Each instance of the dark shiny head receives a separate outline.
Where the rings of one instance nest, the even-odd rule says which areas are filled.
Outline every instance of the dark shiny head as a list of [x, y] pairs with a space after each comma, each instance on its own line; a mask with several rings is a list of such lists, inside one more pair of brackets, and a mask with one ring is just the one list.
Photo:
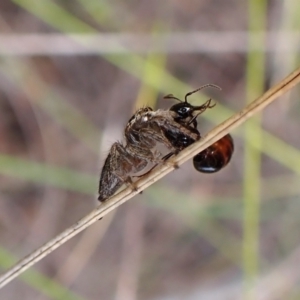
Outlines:
[[187, 102], [180, 102], [170, 107], [172, 108], [168, 109], [177, 113], [177, 118], [181, 120], [183, 120], [191, 116], [193, 116], [193, 112], [195, 112], [195, 107], [189, 103]]
[[202, 151], [193, 158], [193, 163], [196, 170], [203, 173], [213, 173], [217, 172], [226, 166], [229, 162], [231, 158], [234, 151], [234, 145], [233, 140], [230, 134], [228, 134], [213, 144], [209, 147]]
[[218, 86], [211, 84], [207, 84], [193, 91], [186, 94], [185, 96], [185, 100], [183, 101], [170, 94], [164, 97], [166, 99], [174, 99], [180, 102], [174, 105], [169, 109], [170, 111], [175, 113], [174, 118], [175, 121], [187, 125], [192, 125], [196, 128], [197, 127], [197, 123], [196, 119], [198, 115], [205, 111], [207, 108], [211, 108], [215, 106], [215, 104], [211, 104], [211, 99], [210, 99], [204, 103], [205, 104], [199, 106], [195, 106], [189, 103], [187, 98], [191, 95], [200, 90], [207, 87], [212, 87], [220, 89]]

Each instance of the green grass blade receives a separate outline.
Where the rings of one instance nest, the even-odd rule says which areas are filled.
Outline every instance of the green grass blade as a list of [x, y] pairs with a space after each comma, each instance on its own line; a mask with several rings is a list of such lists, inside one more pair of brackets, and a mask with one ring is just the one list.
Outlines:
[[13, 0], [11, 1], [22, 7], [33, 14], [33, 15], [37, 16], [46, 23], [63, 32], [68, 33], [76, 32], [77, 33], [91, 33], [97, 31], [87, 24], [71, 14], [64, 9], [53, 1], [37, 0], [34, 1], [30, 0]]
[[[245, 123], [245, 155], [244, 178], [244, 228], [243, 251], [243, 263], [245, 287], [245, 296], [249, 299], [254, 299], [256, 298], [248, 291], [254, 283], [258, 273], [259, 251], [258, 253], [259, 241], [260, 200], [261, 187], [260, 183], [261, 151], [251, 146], [251, 141], [255, 141], [259, 148], [262, 149], [262, 132], [260, 126], [260, 116], [254, 116], [251, 122]], [[267, 11], [267, 1], [251, 0], [248, 2], [249, 12], [249, 50], [247, 62], [246, 86], [247, 92], [247, 103], [249, 103], [263, 92], [264, 86], [265, 62], [264, 53], [254, 50], [256, 43], [264, 44], [264, 34], [259, 41], [253, 39], [251, 33], [259, 32], [265, 30]]]
[[41, 163], [31, 161], [4, 154], [0, 154], [0, 174], [7, 176], [10, 176], [24, 180], [26, 180], [43, 185], [49, 185], [64, 189], [71, 191], [78, 192], [90, 195], [92, 194], [92, 191], [96, 191], [97, 184], [97, 180], [95, 176], [90, 175], [81, 173], [70, 169], [60, 167], [52, 166]]

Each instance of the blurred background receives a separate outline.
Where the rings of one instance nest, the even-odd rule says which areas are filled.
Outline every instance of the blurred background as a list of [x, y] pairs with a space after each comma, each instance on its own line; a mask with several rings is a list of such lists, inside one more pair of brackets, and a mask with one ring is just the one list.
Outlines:
[[[207, 83], [219, 85], [223, 90], [206, 89], [204, 94], [196, 94], [189, 98], [193, 104], [202, 103], [211, 96], [218, 105], [205, 113], [199, 119], [199, 129], [203, 135], [296, 69], [299, 64], [300, 3], [296, 0], [247, 0], [130, 1], [78, 0], [72, 1], [2, 0], [0, 6], [0, 257], [1, 273], [20, 259], [73, 224], [95, 207], [99, 176], [102, 165], [112, 143], [122, 137], [124, 127], [136, 108], [147, 105], [157, 108], [169, 108], [174, 102], [162, 97], [171, 93], [180, 98], [190, 91]], [[1, 290], [0, 299], [114, 299], [118, 300], [241, 299], [300, 299], [300, 239], [299, 230], [300, 190], [299, 87], [283, 96], [232, 133], [235, 143], [235, 151], [230, 164], [218, 173], [209, 176], [197, 172], [190, 161], [155, 184], [91, 227], [75, 237]]]

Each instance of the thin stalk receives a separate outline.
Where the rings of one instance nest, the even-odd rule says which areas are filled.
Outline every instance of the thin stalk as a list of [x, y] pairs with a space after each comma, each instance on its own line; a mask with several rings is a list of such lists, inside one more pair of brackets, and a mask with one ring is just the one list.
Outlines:
[[36, 263], [83, 230], [99, 220], [111, 211], [115, 209], [125, 202], [145, 189], [152, 184], [172, 171], [175, 165], [180, 165], [194, 156], [201, 151], [205, 149], [231, 131], [242, 124], [251, 117], [262, 110], [274, 100], [288, 91], [297, 84], [300, 83], [300, 67], [279, 83], [270, 89], [264, 94], [251, 103], [242, 110], [231, 117], [215, 128], [199, 141], [193, 144], [189, 147], [181, 152], [176, 156], [167, 161], [167, 163], [161, 165], [148, 174], [144, 176], [136, 182], [136, 190], [133, 190], [129, 187], [102, 203], [95, 209], [76, 223], [20, 261], [1, 276], [0, 277], [0, 288], [3, 287], [30, 267]]

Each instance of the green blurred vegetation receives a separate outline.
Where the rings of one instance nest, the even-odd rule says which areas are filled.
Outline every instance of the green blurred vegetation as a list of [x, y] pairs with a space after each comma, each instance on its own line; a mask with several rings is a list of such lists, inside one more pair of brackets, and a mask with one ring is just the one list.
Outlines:
[[[260, 223], [280, 216], [282, 209], [282, 199], [289, 198], [289, 205], [293, 206], [297, 204], [299, 193], [297, 182], [300, 174], [300, 158], [299, 150], [270, 133], [261, 126], [261, 117], [257, 116], [233, 134], [237, 137], [245, 139], [245, 151], [243, 163], [244, 172], [241, 180], [231, 187], [234, 192], [225, 198], [222, 194], [208, 195], [206, 200], [208, 204], [204, 207], [200, 206], [196, 197], [186, 196], [184, 191], [175, 193], [159, 185], [149, 192], [151, 200], [147, 205], [175, 215], [193, 230], [199, 233], [227, 259], [243, 270], [245, 283], [245, 298], [256, 299], [249, 291], [260, 272], [260, 265], [262, 258], [260, 254]], [[24, 92], [32, 98], [35, 105], [41, 109], [58, 124], [92, 152], [97, 153], [101, 133], [89, 119], [87, 115], [65, 100], [57, 90], [38, 77], [38, 73], [27, 59], [8, 58], [2, 65], [2, 72]], [[122, 55], [104, 55], [103, 59], [141, 81], [141, 89], [136, 101], [137, 106], [151, 103], [154, 107], [158, 94], [171, 92], [175, 95], [183, 95], [192, 88], [173, 75], [166, 68], [167, 57], [160, 55], [150, 55], [146, 57], [131, 53]], [[58, 167], [53, 165], [20, 158], [12, 155], [0, 154], [0, 174], [39, 184], [94, 196], [98, 178], [94, 176], [62, 166]], [[13, 0], [13, 2], [56, 30], [65, 34], [78, 33], [90, 34], [99, 32], [56, 1], [44, 1]], [[258, 41], [249, 39], [249, 51], [246, 64], [246, 105], [264, 91], [266, 68], [265, 53], [254, 51], [253, 46]], [[115, 30], [123, 26], [119, 18], [114, 18], [116, 8], [112, 3], [101, 1], [81, 1], [76, 2], [98, 25], [107, 30]], [[35, 271], [30, 270], [21, 279], [51, 299], [82, 299], [80, 297], [53, 280]], [[268, 1], [248, 0], [248, 29], [249, 33], [267, 29]], [[284, 166], [297, 175], [274, 175], [266, 179], [261, 177], [261, 154], [266, 155]], [[233, 111], [219, 102], [217, 108], [210, 113], [202, 116], [215, 124], [219, 123], [231, 115]], [[286, 9], [292, 21], [287, 26], [294, 29], [299, 29], [297, 3], [289, 0]], [[243, 225], [243, 233], [241, 237], [222, 225], [227, 219]], [[0, 252], [0, 264], [4, 269], [13, 262], [13, 258], [6, 252], [3, 245]], [[33, 92], [28, 85], [29, 76], [40, 88]], [[204, 95], [194, 96], [200, 102], [204, 100]], [[173, 201], [159, 201], [162, 197]], [[154, 35], [159, 26], [154, 24]], [[259, 42], [264, 43], [264, 35]], [[260, 202], [264, 193], [264, 203]], [[280, 236], [285, 237], [284, 229]], [[285, 185], [290, 187], [284, 190]]]

